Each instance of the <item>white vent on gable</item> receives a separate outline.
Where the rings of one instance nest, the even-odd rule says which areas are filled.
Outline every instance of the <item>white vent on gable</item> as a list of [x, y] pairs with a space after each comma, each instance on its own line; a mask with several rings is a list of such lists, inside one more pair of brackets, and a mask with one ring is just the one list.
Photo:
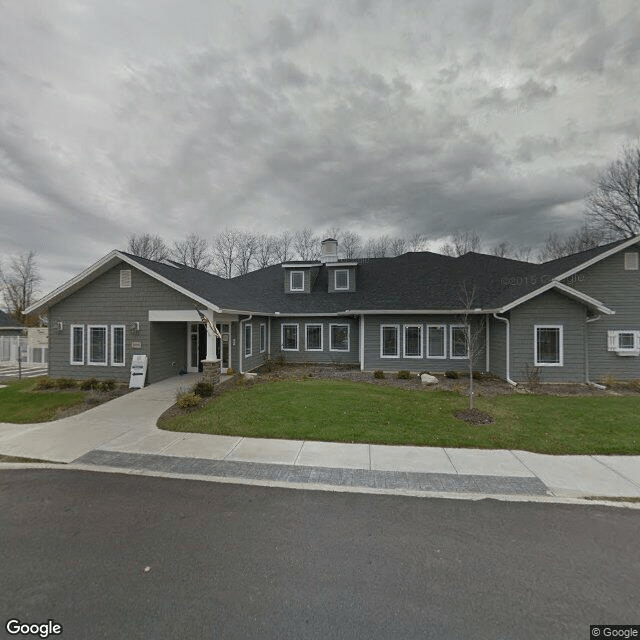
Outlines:
[[626, 252], [624, 255], [624, 270], [639, 270], [639, 254], [636, 252]]
[[120, 288], [131, 288], [132, 284], [131, 271], [130, 269], [126, 270], [120, 270]]

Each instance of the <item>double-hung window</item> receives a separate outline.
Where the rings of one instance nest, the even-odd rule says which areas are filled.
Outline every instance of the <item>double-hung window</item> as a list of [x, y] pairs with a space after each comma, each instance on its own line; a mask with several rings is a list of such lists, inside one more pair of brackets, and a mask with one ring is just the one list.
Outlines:
[[404, 325], [404, 347], [403, 356], [406, 358], [422, 358], [422, 325]]
[[429, 358], [446, 359], [446, 325], [427, 325], [426, 350], [426, 357]]
[[400, 354], [399, 335], [399, 325], [381, 325], [380, 330], [380, 356], [383, 358], [399, 358]]
[[608, 331], [608, 350], [617, 352], [618, 355], [629, 356], [636, 356], [640, 355], [640, 331], [626, 329], [624, 330]]
[[330, 324], [330, 351], [349, 351], [350, 345], [349, 324]]
[[88, 364], [92, 365], [107, 366], [107, 325], [88, 325]]
[[266, 323], [260, 323], [260, 353], [265, 353], [267, 346], [267, 328]]
[[468, 337], [469, 325], [450, 325], [450, 359], [466, 359], [469, 357], [468, 344]]
[[343, 290], [349, 290], [349, 273], [348, 269], [335, 269], [334, 274], [334, 289], [338, 291]]
[[304, 291], [304, 271], [290, 271], [290, 291]]
[[322, 324], [305, 324], [305, 349], [308, 351], [322, 351], [323, 347]]
[[125, 325], [111, 325], [111, 366], [125, 366]]
[[71, 325], [70, 330], [71, 330], [70, 353], [70, 363], [73, 365], [84, 365], [85, 343], [85, 330], [84, 325]]
[[298, 330], [298, 324], [281, 324], [281, 347], [283, 351], [299, 351]]
[[534, 328], [535, 333], [534, 344], [534, 362], [535, 366], [563, 366], [563, 327], [560, 325], [536, 325]]
[[248, 324], [245, 324], [244, 331], [244, 353], [245, 357], [250, 357], [252, 354], [252, 325]]

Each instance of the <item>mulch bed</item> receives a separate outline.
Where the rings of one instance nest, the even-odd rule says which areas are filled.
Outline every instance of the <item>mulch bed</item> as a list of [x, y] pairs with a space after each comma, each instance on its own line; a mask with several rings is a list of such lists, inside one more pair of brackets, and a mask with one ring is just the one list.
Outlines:
[[454, 416], [458, 419], [474, 425], [482, 425], [493, 424], [495, 421], [492, 415], [477, 409], [466, 409], [464, 410], [459, 410], [454, 412]]

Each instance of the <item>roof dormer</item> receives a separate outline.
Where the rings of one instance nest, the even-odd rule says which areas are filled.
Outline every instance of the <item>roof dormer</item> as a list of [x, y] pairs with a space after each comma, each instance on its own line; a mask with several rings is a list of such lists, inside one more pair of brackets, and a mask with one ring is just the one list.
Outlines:
[[284, 287], [285, 293], [310, 293], [318, 273], [321, 263], [315, 262], [291, 262], [282, 264], [284, 272]]
[[356, 291], [356, 276], [357, 262], [349, 261], [337, 262], [326, 265], [327, 269], [328, 289], [328, 293], [351, 292]]

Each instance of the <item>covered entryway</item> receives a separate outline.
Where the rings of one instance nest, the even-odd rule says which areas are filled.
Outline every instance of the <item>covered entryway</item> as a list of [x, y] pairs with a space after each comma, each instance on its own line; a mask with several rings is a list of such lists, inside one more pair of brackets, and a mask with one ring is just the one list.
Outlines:
[[202, 361], [207, 357], [207, 338], [206, 329], [203, 323], [190, 322], [188, 329], [187, 360], [187, 371], [190, 373], [202, 372], [203, 368]]

